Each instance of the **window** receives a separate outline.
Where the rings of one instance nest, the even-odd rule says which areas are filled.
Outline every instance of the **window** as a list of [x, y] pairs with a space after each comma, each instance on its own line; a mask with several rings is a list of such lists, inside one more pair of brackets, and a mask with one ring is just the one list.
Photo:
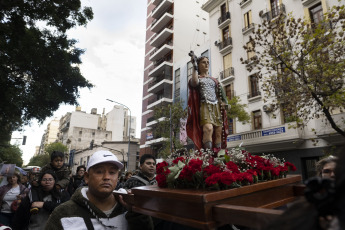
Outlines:
[[177, 69], [175, 72], [175, 90], [180, 89], [180, 69]]
[[221, 16], [222, 18], [226, 16], [226, 12], [227, 12], [226, 8], [226, 4], [224, 3], [225, 4], [221, 5]]
[[228, 122], [229, 128], [229, 135], [235, 134], [234, 133], [234, 128], [233, 119], [230, 118]]
[[108, 136], [108, 134], [105, 134], [106, 139]]
[[92, 132], [92, 136], [95, 136], [95, 132]]
[[226, 41], [230, 36], [229, 26], [228, 26], [222, 30], [223, 37], [223, 41]]
[[313, 25], [318, 24], [323, 20], [323, 12], [321, 3], [309, 9], [311, 21]]
[[231, 100], [234, 96], [233, 85], [232, 83], [230, 84], [226, 86], [225, 85], [225, 89], [226, 97], [229, 99], [227, 100]]
[[205, 51], [200, 55], [208, 58], [209, 58], [209, 53], [207, 49], [206, 51]]
[[250, 27], [252, 23], [252, 17], [251, 10], [250, 10], [244, 14], [244, 25], [246, 29]]
[[277, 17], [279, 13], [279, 0], [270, 0], [271, 7], [272, 17], [273, 18]]
[[[249, 61], [252, 57], [256, 56], [255, 55], [255, 52], [253, 51], [247, 51], [247, 57]], [[253, 47], [252, 42], [249, 42], [246, 44], [247, 48], [252, 49]]]
[[79, 135], [82, 135], [82, 131], [79, 131]]
[[262, 125], [261, 120], [262, 120], [261, 116], [261, 112], [259, 109], [258, 111], [254, 111], [253, 114], [253, 124], [254, 130], [261, 129], [262, 127]]
[[81, 138], [78, 138], [78, 142], [81, 142]]
[[83, 158], [80, 158], [80, 164], [78, 165], [82, 165], [82, 162]]
[[249, 76], [250, 84], [250, 97], [254, 97], [260, 95], [258, 83], [258, 79], [257, 74], [256, 74]]
[[87, 156], [87, 164], [88, 164], [90, 157], [91, 156]]

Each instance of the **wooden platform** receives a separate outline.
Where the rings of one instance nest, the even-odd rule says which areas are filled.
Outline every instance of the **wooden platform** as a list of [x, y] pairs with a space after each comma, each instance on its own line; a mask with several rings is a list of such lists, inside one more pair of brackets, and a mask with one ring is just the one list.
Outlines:
[[157, 186], [145, 186], [131, 189], [133, 194], [125, 196], [125, 201], [133, 205], [133, 211], [178, 223], [201, 229], [213, 229], [227, 223], [236, 224], [249, 227], [259, 227], [271, 219], [276, 217], [282, 213], [282, 211], [272, 209], [284, 205], [295, 200], [297, 196], [303, 195], [303, 188], [301, 185], [301, 175], [291, 175], [286, 178], [259, 183], [234, 189], [218, 191], [210, 191], [186, 189], [174, 189], [160, 188]]

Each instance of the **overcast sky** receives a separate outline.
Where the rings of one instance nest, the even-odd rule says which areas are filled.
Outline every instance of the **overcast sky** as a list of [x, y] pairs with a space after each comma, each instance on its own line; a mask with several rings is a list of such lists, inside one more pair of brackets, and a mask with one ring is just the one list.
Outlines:
[[[80, 97], [78, 101], [82, 110], [90, 113], [92, 108], [97, 108], [97, 113], [102, 113], [103, 107], [108, 112], [111, 110], [114, 104], [105, 100], [108, 98], [123, 104], [129, 107], [133, 116], [137, 117], [136, 137], [140, 137], [142, 98], [142, 87], [143, 77], [146, 24], [146, 0], [82, 0], [83, 5], [91, 6], [93, 8], [94, 18], [86, 27], [82, 27], [69, 31], [69, 36], [78, 40], [77, 47], [85, 49], [85, 53], [82, 57], [81, 71], [84, 77], [96, 86], [92, 90], [85, 89], [81, 90]], [[43, 134], [49, 122], [55, 117], [59, 118], [67, 113], [75, 110], [75, 106], [61, 105], [58, 111], [55, 112], [53, 117], [47, 118], [43, 124], [39, 125], [34, 121], [31, 126], [26, 126], [24, 132], [15, 132], [11, 137], [20, 139], [23, 135], [27, 135], [27, 141], [25, 146], [20, 146], [23, 152], [23, 156], [24, 164], [27, 164], [35, 152], [35, 146], [39, 146]], [[12, 140], [12, 145], [17, 140]]]

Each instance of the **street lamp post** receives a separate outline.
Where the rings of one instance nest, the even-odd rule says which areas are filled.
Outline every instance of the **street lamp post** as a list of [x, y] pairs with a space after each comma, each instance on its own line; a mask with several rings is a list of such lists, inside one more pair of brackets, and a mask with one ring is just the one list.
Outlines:
[[127, 160], [127, 169], [128, 171], [129, 161], [130, 145], [130, 140], [131, 124], [131, 111], [128, 106], [125, 105], [121, 103], [108, 99], [105, 100], [107, 100], [114, 103], [121, 105], [125, 107], [129, 110], [130, 116], [129, 125], [129, 129], [128, 133], [129, 137], [128, 145]]

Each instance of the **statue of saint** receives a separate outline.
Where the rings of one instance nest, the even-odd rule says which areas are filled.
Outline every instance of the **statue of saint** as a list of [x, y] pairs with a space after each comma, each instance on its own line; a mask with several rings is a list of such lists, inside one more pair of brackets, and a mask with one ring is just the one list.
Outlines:
[[197, 59], [192, 50], [190, 54], [194, 66], [192, 76], [188, 84], [189, 88], [188, 109], [188, 116], [186, 129], [188, 137], [192, 139], [197, 149], [200, 150], [201, 148], [208, 149], [214, 148], [218, 149], [227, 147], [226, 139], [228, 134], [228, 125], [226, 113], [226, 109], [228, 104], [226, 96], [222, 87], [218, 80], [208, 75], [209, 63], [209, 59], [204, 56], [198, 58]]

